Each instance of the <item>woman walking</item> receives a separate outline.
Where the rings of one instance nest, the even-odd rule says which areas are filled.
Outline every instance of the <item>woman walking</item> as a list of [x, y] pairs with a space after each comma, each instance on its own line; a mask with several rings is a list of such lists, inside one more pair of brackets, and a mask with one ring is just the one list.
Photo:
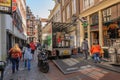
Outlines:
[[29, 71], [31, 68], [31, 64], [32, 56], [31, 49], [29, 44], [27, 44], [26, 47], [24, 55], [24, 59], [25, 69], [27, 67]]
[[18, 45], [17, 42], [9, 51], [10, 57], [11, 55], [12, 68], [12, 73], [15, 73], [15, 68], [18, 72], [19, 68], [19, 60], [21, 59], [22, 55], [21, 50]]

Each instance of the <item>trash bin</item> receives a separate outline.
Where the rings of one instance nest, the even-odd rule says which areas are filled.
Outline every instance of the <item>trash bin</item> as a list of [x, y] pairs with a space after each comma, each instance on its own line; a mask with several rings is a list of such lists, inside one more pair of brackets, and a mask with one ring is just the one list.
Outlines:
[[5, 65], [6, 65], [4, 61], [0, 61], [0, 80], [3, 80], [4, 71], [5, 69]]

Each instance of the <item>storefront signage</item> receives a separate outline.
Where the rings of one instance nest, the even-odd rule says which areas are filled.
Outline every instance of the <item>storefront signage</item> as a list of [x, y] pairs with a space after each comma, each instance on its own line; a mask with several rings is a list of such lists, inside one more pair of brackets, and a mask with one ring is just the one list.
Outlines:
[[68, 50], [64, 50], [63, 53], [65, 55], [69, 54], [69, 51]]
[[11, 5], [12, 1], [13, 0], [0, 0], [0, 12], [7, 13], [11, 13], [12, 11], [12, 3]]
[[91, 31], [96, 30], [98, 30], [98, 26], [91, 26], [90, 29]]
[[16, 0], [12, 0], [12, 12], [16, 11], [17, 8], [17, 4]]

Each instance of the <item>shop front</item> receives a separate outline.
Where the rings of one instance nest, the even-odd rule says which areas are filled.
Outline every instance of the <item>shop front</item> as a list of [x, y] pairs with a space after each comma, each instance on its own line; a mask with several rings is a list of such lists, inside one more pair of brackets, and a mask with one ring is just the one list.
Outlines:
[[[108, 58], [110, 58], [110, 60], [111, 60], [113, 64], [120, 64], [120, 52], [119, 54], [120, 46], [120, 19], [116, 19], [115, 21], [112, 21], [108, 23], [104, 24], [103, 29], [103, 46], [107, 47], [108, 49], [108, 56], [107, 54]], [[116, 51], [113, 51], [114, 50]]]
[[110, 22], [108, 26], [103, 26], [103, 37], [104, 41], [103, 39], [104, 43], [103, 41], [104, 45], [104, 46], [108, 47], [116, 45], [115, 44], [117, 39], [118, 41], [120, 38], [120, 25], [119, 27], [120, 22], [111, 22], [111, 24]]
[[99, 34], [98, 25], [94, 26], [91, 26], [90, 29], [90, 37], [91, 35], [90, 40], [92, 46], [93, 44], [94, 43], [99, 43]]

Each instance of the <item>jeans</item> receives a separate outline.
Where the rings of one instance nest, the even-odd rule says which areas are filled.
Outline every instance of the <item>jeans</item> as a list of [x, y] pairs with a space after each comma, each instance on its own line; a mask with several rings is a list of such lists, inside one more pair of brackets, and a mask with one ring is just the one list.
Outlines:
[[18, 72], [19, 66], [19, 58], [13, 58], [11, 59], [12, 65], [12, 70], [13, 74], [15, 72], [15, 68]]
[[32, 60], [29, 59], [25, 60], [25, 61], [24, 65], [25, 63], [25, 67], [27, 67], [29, 71], [31, 68], [31, 61]]
[[94, 53], [93, 57], [94, 55], [94, 61], [96, 62], [100, 62], [99, 53], [99, 52], [95, 53]]

